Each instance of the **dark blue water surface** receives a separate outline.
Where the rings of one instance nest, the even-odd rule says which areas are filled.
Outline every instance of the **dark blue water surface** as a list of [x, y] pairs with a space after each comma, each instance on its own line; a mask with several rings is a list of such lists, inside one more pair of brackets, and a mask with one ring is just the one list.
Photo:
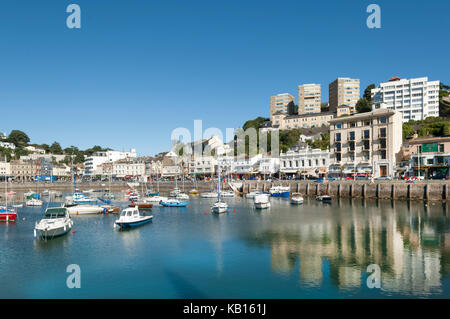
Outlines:
[[[218, 216], [210, 213], [210, 206], [214, 200], [191, 198], [188, 208], [164, 208], [156, 205], [153, 209], [154, 222], [126, 231], [118, 231], [112, 227], [118, 215], [73, 216], [75, 232], [46, 241], [33, 238], [34, 223], [41, 218], [45, 207], [19, 209], [20, 219], [14, 224], [0, 223], [0, 298], [405, 298], [450, 298], [450, 229], [448, 204], [438, 203], [355, 200], [335, 200], [330, 204], [323, 204], [310, 199], [300, 206], [292, 206], [287, 199], [272, 199], [272, 207], [264, 212], [253, 209], [253, 200], [239, 198], [226, 200], [230, 205], [229, 213]], [[69, 289], [65, 283], [70, 274], [65, 271], [69, 264], [78, 264], [81, 270], [81, 288]], [[381, 288], [367, 288], [367, 267], [372, 263], [381, 268]], [[127, 201], [114, 203], [126, 208]]]

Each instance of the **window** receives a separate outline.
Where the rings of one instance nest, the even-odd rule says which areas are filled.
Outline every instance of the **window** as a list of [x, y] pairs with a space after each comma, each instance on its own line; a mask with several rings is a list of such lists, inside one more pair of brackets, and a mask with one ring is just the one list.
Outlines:
[[380, 128], [380, 137], [384, 137], [382, 138], [386, 137], [386, 128]]
[[385, 117], [380, 117], [379, 120], [379, 122], [384, 124], [387, 123], [387, 118]]
[[444, 144], [439, 144], [439, 152], [442, 152], [440, 153], [444, 152]]
[[380, 152], [380, 155], [381, 159], [386, 159], [386, 151], [384, 150]]
[[341, 133], [336, 133], [336, 134], [335, 138], [336, 142], [340, 142], [341, 140]]
[[364, 130], [363, 133], [363, 139], [369, 139], [370, 137], [370, 130]]

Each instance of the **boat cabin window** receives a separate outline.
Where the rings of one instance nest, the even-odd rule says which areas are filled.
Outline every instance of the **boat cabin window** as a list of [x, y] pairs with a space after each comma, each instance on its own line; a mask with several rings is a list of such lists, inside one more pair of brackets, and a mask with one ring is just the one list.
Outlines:
[[46, 218], [62, 218], [66, 216], [66, 209], [64, 208], [51, 208], [46, 210], [45, 215]]

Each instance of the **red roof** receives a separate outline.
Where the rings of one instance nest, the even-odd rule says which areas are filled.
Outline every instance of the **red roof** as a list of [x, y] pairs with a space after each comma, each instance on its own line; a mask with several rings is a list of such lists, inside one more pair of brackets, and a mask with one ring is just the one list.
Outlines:
[[388, 81], [396, 81], [401, 79], [398, 77], [393, 77]]

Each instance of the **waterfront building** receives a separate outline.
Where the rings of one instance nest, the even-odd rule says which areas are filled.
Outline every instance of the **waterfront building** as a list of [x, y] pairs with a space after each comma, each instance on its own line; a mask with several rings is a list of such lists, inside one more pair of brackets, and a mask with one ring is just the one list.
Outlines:
[[326, 175], [329, 166], [330, 154], [328, 150], [313, 149], [308, 146], [303, 147], [299, 147], [289, 150], [285, 153], [280, 153], [280, 172], [291, 177], [300, 176], [305, 177], [309, 176], [322, 177]]
[[72, 173], [71, 170], [70, 166], [63, 164], [57, 164], [59, 165], [54, 165], [53, 168], [52, 174], [54, 177], [55, 175], [57, 179], [62, 179], [62, 178], [66, 179], [71, 178]]
[[270, 176], [279, 172], [280, 168], [280, 158], [268, 157], [262, 157], [259, 162], [259, 166], [258, 170], [260, 175], [268, 175]]
[[108, 162], [114, 162], [123, 159], [129, 159], [137, 157], [135, 149], [132, 149], [128, 152], [123, 152], [111, 150], [106, 151], [102, 152], [95, 152], [90, 156], [86, 157], [84, 169], [84, 176], [101, 175], [102, 173], [100, 166], [102, 164]]
[[6, 133], [2, 132], [0, 132], [0, 139], [6, 139], [7, 138]]
[[126, 160], [120, 160], [112, 163], [112, 175], [118, 178], [140, 178], [145, 176], [146, 171], [146, 167], [145, 163], [140, 161]]
[[288, 116], [284, 114], [275, 114], [272, 119], [272, 126], [277, 129], [284, 130], [304, 128], [320, 127], [329, 126], [329, 121], [335, 117], [335, 113], [329, 112], [322, 112], [320, 113], [316, 113], [297, 115], [292, 115]]
[[402, 143], [402, 124], [401, 113], [391, 110], [380, 109], [370, 112], [357, 114], [340, 118], [336, 118], [330, 121], [330, 164], [329, 173], [336, 176], [345, 175], [351, 175], [357, 173], [371, 175], [375, 177], [384, 176], [393, 176], [394, 172], [396, 155], [400, 150]]
[[356, 104], [360, 98], [360, 79], [344, 78], [337, 78], [336, 80], [329, 84], [329, 107], [331, 112], [336, 112], [339, 106], [344, 105], [349, 107], [350, 114], [356, 113]]
[[343, 104], [345, 105], [339, 105], [336, 109], [336, 117], [338, 117], [350, 115], [352, 114], [352, 108], [350, 106]]
[[379, 87], [371, 90], [372, 100], [372, 109], [386, 109], [399, 111], [402, 115], [403, 122], [407, 122], [410, 120], [422, 120], [430, 116], [439, 117], [439, 97], [440, 81], [428, 81], [428, 77], [409, 79], [401, 79], [397, 77], [393, 77], [389, 81], [380, 83]]
[[233, 173], [239, 175], [250, 175], [259, 173], [259, 162], [260, 162], [262, 158], [262, 154], [258, 154], [254, 156], [249, 158], [238, 158], [234, 161], [232, 169]]
[[12, 174], [11, 173], [10, 163], [5, 161], [0, 161], [0, 175], [1, 179], [5, 179], [3, 178], [8, 177]]
[[14, 143], [0, 141], [0, 147], [12, 149], [14, 150], [16, 147]]
[[304, 114], [317, 113], [321, 113], [321, 88], [320, 84], [304, 84], [298, 86], [298, 114], [300, 115]]
[[[189, 162], [189, 175], [193, 176], [196, 175], [207, 176], [211, 177], [215, 174], [217, 166], [217, 161], [214, 157], [210, 156], [196, 156], [191, 158]], [[223, 171], [223, 166], [222, 169]]]
[[437, 177], [446, 177], [450, 176], [450, 136], [438, 137], [427, 137], [419, 138], [416, 136], [408, 141], [410, 158], [409, 174], [415, 176], [419, 175], [428, 178], [436, 176]]
[[23, 182], [34, 181], [34, 177], [39, 174], [38, 173], [40, 169], [40, 165], [39, 163], [34, 161], [29, 161], [23, 162], [21, 161], [15, 160], [10, 162], [10, 166], [11, 174], [15, 181]]
[[282, 93], [284, 94], [280, 94], [273, 96], [270, 97], [270, 115], [272, 118], [272, 115], [279, 112], [282, 114], [288, 114], [288, 104], [291, 102], [295, 103], [295, 97], [288, 93]]

